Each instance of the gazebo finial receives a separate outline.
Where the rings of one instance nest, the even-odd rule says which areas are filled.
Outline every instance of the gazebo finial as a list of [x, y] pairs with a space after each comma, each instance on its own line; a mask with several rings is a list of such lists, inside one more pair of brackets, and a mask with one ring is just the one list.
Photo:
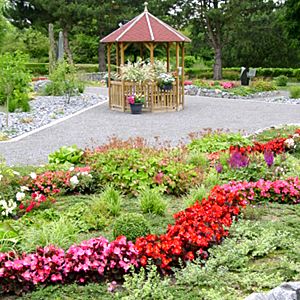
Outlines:
[[144, 2], [144, 6], [145, 6], [144, 12], [148, 12], [148, 2]]

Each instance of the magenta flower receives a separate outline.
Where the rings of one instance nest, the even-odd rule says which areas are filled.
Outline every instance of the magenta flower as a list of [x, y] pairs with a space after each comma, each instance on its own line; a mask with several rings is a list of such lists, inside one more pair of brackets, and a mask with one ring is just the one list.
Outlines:
[[129, 96], [128, 95], [127, 100], [129, 104], [134, 104], [135, 102], [135, 96], [133, 95]]

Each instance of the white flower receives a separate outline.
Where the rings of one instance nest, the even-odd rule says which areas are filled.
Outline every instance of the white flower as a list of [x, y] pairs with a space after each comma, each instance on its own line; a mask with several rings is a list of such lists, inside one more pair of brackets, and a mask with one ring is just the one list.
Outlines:
[[89, 174], [89, 172], [88, 171], [85, 171], [80, 173], [82, 176], [88, 176]]
[[70, 167], [69, 171], [73, 171], [75, 168], [74, 167]]
[[31, 178], [35, 180], [37, 178], [37, 174], [33, 172], [32, 171], [29, 175]]
[[286, 140], [285, 140], [284, 144], [290, 149], [294, 148], [295, 147], [295, 143], [294, 139], [290, 138]]
[[13, 171], [13, 174], [17, 176], [20, 176], [20, 173], [16, 171]]
[[71, 185], [72, 184], [73, 185], [77, 185], [79, 182], [78, 178], [76, 175], [70, 178]]
[[22, 201], [25, 197], [26, 196], [24, 192], [19, 192], [16, 194], [16, 198], [18, 201]]
[[3, 175], [0, 174], [0, 182], [2, 180], [3, 176]]
[[2, 206], [2, 210], [4, 210], [0, 213], [4, 216], [8, 216], [8, 215], [13, 213], [13, 211], [17, 206], [16, 202], [14, 202], [11, 198], [8, 202], [4, 200], [0, 200], [0, 205]]
[[29, 191], [29, 188], [26, 186], [21, 186], [21, 188], [20, 186], [21, 192], [28, 191]]

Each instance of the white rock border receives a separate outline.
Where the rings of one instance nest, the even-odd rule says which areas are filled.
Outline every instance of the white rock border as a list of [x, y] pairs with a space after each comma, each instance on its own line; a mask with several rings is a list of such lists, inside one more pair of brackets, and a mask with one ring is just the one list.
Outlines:
[[81, 114], [89, 110], [97, 107], [107, 103], [108, 101], [108, 99], [94, 105], [78, 111], [73, 114], [67, 116], [62, 118], [60, 118], [50, 123], [35, 129], [31, 131], [13, 138], [8, 140], [2, 141], [0, 141], [1, 145], [3, 142], [3, 144], [17, 142], [31, 135], [36, 133], [53, 126], [58, 124], [69, 119]]

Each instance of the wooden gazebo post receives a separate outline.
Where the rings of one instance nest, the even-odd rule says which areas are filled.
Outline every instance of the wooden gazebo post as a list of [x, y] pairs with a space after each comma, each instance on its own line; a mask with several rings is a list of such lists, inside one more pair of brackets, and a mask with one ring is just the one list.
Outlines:
[[185, 84], [185, 52], [184, 43], [182, 43], [181, 48], [181, 58], [182, 56], [181, 68], [182, 78], [181, 82], [182, 86], [182, 107], [184, 110], [184, 97], [185, 87], [184, 82]]
[[[125, 111], [127, 106], [126, 98], [133, 91], [139, 91], [145, 94], [147, 103], [144, 108], [152, 111], [177, 110], [183, 109], [184, 101], [184, 43], [191, 40], [181, 33], [149, 13], [147, 7], [146, 2], [144, 12], [119, 28], [100, 41], [108, 44], [108, 52], [107, 56], [108, 68], [109, 104], [110, 108]], [[111, 49], [114, 42], [116, 46], [116, 63], [118, 70], [125, 64], [125, 52], [128, 46], [132, 43], [138, 43], [140, 46], [140, 54], [143, 59], [144, 53], [144, 47], [148, 48], [150, 53], [150, 62], [154, 65], [155, 49], [158, 45], [162, 45], [166, 48], [167, 72], [171, 72], [170, 61], [170, 49], [175, 42], [176, 50], [176, 58], [175, 83], [172, 89], [160, 89], [156, 83], [126, 82], [122, 79], [121, 81], [111, 81]]]
[[111, 79], [111, 45], [109, 42], [107, 49], [107, 57], [108, 71], [108, 75], [107, 82], [108, 90], [109, 104], [109, 108], [111, 108], [111, 97], [110, 93]]

